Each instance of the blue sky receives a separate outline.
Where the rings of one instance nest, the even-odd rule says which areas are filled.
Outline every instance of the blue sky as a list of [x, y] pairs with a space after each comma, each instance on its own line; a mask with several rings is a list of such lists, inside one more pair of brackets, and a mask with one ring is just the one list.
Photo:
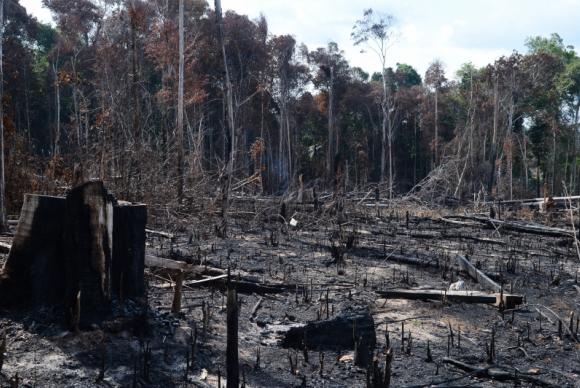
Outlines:
[[[399, 31], [399, 37], [390, 50], [388, 63], [393, 66], [398, 62], [411, 64], [423, 75], [430, 62], [439, 58], [445, 65], [450, 79], [463, 62], [472, 62], [477, 66], [486, 65], [502, 55], [508, 55], [514, 50], [525, 52], [524, 42], [527, 37], [539, 35], [547, 36], [553, 32], [558, 32], [566, 44], [580, 47], [580, 0], [381, 0], [222, 0], [222, 7], [256, 19], [261, 12], [266, 16], [271, 32], [275, 34], [293, 34], [299, 42], [303, 42], [311, 49], [325, 45], [330, 41], [336, 41], [353, 66], [359, 66], [370, 72], [379, 68], [379, 61], [370, 53], [360, 54], [360, 48], [353, 47], [350, 35], [353, 23], [362, 15], [363, 9], [369, 8], [393, 14], [397, 20], [396, 27]], [[42, 7], [42, 0], [20, 0], [30, 13], [45, 21], [50, 21], [50, 13]]]

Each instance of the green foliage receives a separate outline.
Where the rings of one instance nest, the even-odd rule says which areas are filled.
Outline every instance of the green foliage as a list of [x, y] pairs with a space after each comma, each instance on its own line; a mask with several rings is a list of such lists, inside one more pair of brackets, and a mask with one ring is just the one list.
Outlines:
[[567, 63], [574, 59], [576, 55], [572, 45], [565, 46], [561, 37], [556, 33], [552, 33], [549, 38], [540, 36], [530, 37], [526, 38], [526, 46], [531, 54], [546, 53], [556, 57]]
[[407, 87], [418, 86], [422, 84], [422, 80], [420, 75], [417, 72], [411, 65], [405, 64], [397, 63], [397, 65], [395, 73], [395, 77], [398, 87]]

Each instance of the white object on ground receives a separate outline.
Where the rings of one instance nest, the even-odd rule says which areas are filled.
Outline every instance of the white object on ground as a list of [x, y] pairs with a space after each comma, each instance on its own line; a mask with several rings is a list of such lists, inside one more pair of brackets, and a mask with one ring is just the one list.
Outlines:
[[464, 281], [460, 280], [456, 282], [451, 284], [449, 287], [449, 291], [461, 291], [466, 289], [466, 287]]

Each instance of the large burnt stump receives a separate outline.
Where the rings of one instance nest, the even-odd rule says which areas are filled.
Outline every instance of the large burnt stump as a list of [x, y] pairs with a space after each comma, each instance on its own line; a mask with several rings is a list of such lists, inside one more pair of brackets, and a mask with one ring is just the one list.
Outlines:
[[120, 301], [126, 298], [140, 298], [145, 296], [144, 268], [145, 246], [146, 235], [145, 230], [147, 219], [147, 207], [142, 204], [134, 204], [127, 202], [119, 201], [113, 211], [113, 250], [112, 287], [113, 294], [119, 297]]
[[8, 258], [0, 275], [0, 305], [8, 306], [19, 304], [25, 301], [40, 304], [62, 301], [62, 296], [64, 291], [63, 272], [64, 265], [61, 240], [63, 231], [63, 215], [65, 211], [65, 199], [61, 197], [56, 197], [26, 194], [24, 200], [19, 221]]
[[66, 291], [65, 296], [65, 303], [70, 308], [80, 308], [83, 313], [83, 322], [88, 314], [100, 314], [106, 312], [111, 303], [113, 242], [113, 208], [115, 200], [106, 190], [101, 182], [88, 182], [71, 190], [66, 197], [66, 208], [64, 220], [63, 246], [64, 250]]
[[66, 198], [31, 195], [26, 195], [11, 251], [0, 277], [0, 305], [64, 304], [74, 325], [100, 321], [108, 316], [114, 301], [129, 298], [140, 300], [145, 296], [144, 273], [146, 206], [117, 201], [105, 188], [101, 181], [91, 181], [74, 188], [68, 194]]
[[356, 350], [355, 361], [358, 366], [367, 366], [372, 358], [372, 353], [376, 345], [376, 332], [373, 318], [367, 308], [363, 310], [346, 312], [332, 319], [314, 322], [311, 322], [303, 326], [295, 327], [290, 328], [283, 337], [281, 345], [285, 348], [307, 349], [317, 351], [324, 351], [331, 350], [335, 351], [348, 350]]

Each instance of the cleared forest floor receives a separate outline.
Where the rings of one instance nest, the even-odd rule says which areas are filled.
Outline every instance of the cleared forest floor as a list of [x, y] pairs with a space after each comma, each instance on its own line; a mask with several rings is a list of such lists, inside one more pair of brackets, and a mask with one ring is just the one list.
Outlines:
[[[576, 387], [580, 378], [580, 350], [577, 318], [580, 314], [579, 259], [574, 240], [565, 233], [572, 229], [566, 210], [547, 215], [527, 209], [501, 211], [501, 220], [517, 223], [492, 223], [485, 208], [431, 208], [412, 202], [375, 203], [371, 201], [345, 200], [341, 212], [337, 206], [287, 205], [287, 219], [295, 218], [297, 226], [280, 221], [280, 200], [239, 198], [232, 207], [228, 238], [216, 238], [215, 227], [220, 221], [210, 204], [200, 200], [193, 208], [171, 216], [171, 224], [164, 212], [151, 212], [151, 228], [172, 234], [148, 233], [147, 252], [148, 310], [142, 315], [132, 303], [118, 307], [120, 318], [73, 333], [66, 330], [63, 311], [53, 308], [38, 308], [33, 311], [0, 312], [0, 330], [6, 331], [7, 347], [0, 384], [9, 387], [8, 380], [17, 374], [22, 387], [122, 387], [143, 386], [160, 387], [217, 386], [219, 377], [225, 387], [226, 324], [225, 271], [229, 267], [239, 295], [239, 339], [240, 373], [247, 387], [366, 387], [367, 370], [354, 365], [354, 349], [324, 350], [285, 349], [280, 342], [289, 328], [335, 318], [350, 312], [370, 312], [376, 329], [376, 353], [382, 366], [387, 337], [394, 353], [391, 381], [392, 387], [429, 386], [535, 386]], [[447, 290], [452, 283], [463, 280], [463, 289], [495, 293], [460, 270], [456, 256], [463, 256], [503, 287], [502, 293], [524, 295], [524, 303], [514, 308], [487, 304], [452, 302], [443, 298], [430, 301], [386, 298], [386, 292], [396, 290]], [[180, 314], [171, 314], [176, 273], [166, 265], [176, 265], [186, 270]], [[553, 229], [535, 230], [538, 223]], [[474, 368], [468, 372], [458, 361]]]

